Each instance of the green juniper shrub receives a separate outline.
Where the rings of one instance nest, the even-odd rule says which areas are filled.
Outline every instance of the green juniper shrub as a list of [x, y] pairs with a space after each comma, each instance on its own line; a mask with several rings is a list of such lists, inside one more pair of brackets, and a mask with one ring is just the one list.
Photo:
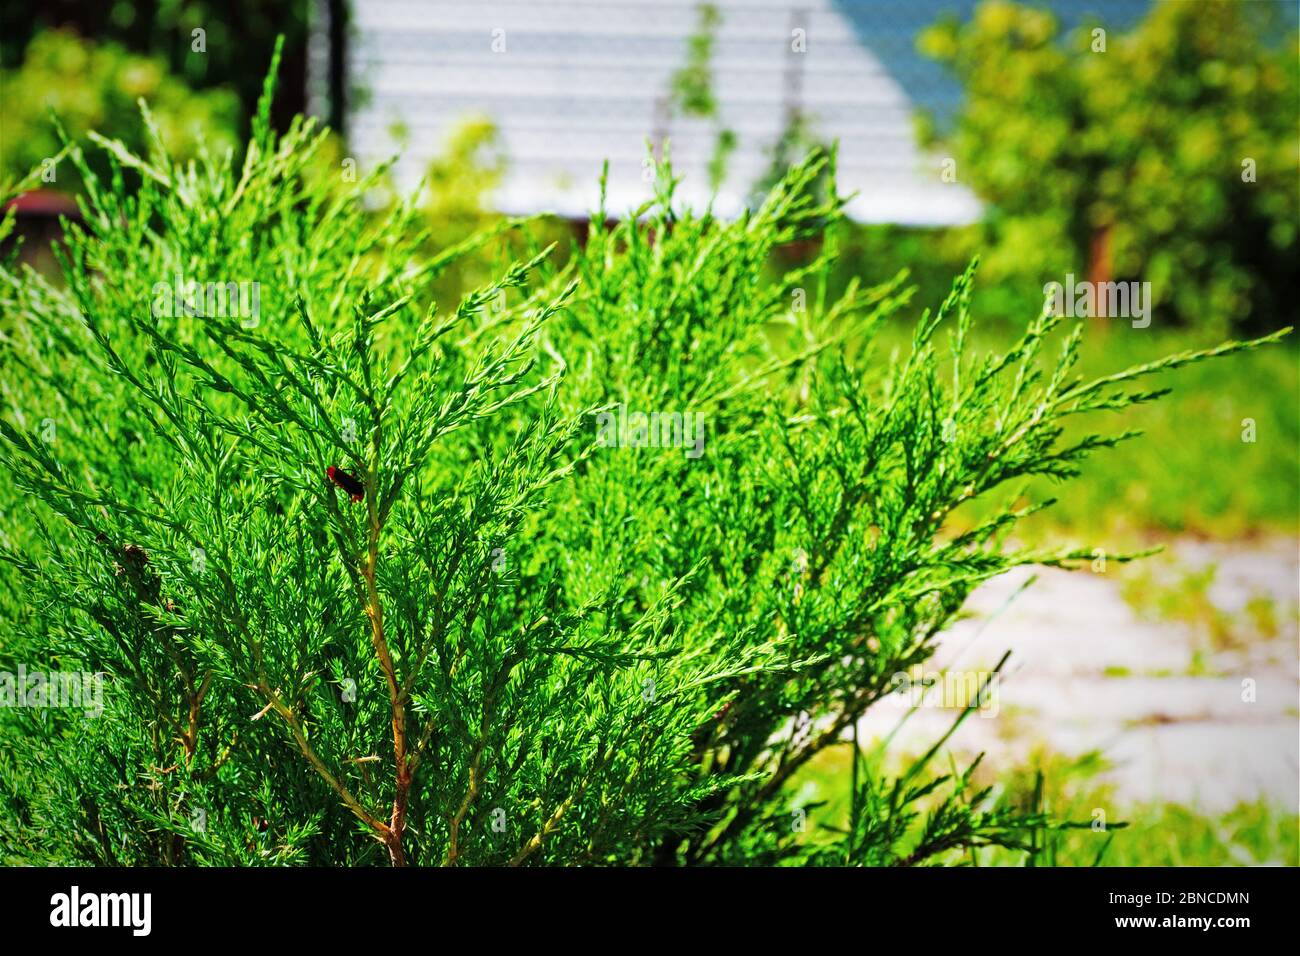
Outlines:
[[75, 142], [65, 148], [86, 179], [85, 228], [68, 232], [60, 284], [9, 263], [0, 270], [1, 400], [0, 672], [98, 674], [103, 713], [58, 706], [0, 706], [0, 845], [6, 862], [116, 864], [910, 864], [963, 861], [990, 844], [1033, 855], [1045, 832], [1072, 826], [976, 789], [969, 770], [932, 767], [944, 741], [892, 779], [855, 759], [847, 830], [808, 829], [788, 785], [813, 756], [853, 735], [857, 717], [898, 686], [894, 676], [925, 660], [973, 587], [1021, 563], [1069, 565], [1091, 554], [1011, 550], [1004, 539], [1024, 512], [1005, 507], [959, 536], [944, 531], [952, 510], [1036, 475], [1071, 478], [1081, 457], [1128, 436], [1102, 434], [1062, 443], [1063, 419], [1153, 399], [1135, 380], [1243, 345], [1178, 356], [1089, 382], [1072, 373], [1081, 328], [1065, 334], [1051, 374], [1033, 371], [1060, 319], [1042, 315], [1003, 353], [978, 356], [968, 347], [970, 270], [936, 311], [921, 313], [907, 354], [879, 355], [873, 333], [911, 313], [903, 281], [826, 295], [833, 240], [812, 265], [765, 280], [774, 248], [834, 233], [842, 202], [809, 184], [833, 180], [833, 156], [818, 152], [796, 166], [755, 212], [731, 223], [674, 208], [672, 171], [662, 168], [654, 198], [610, 228], [604, 208], [593, 216], [589, 241], [561, 264], [542, 248], [455, 303], [435, 303], [429, 291], [454, 262], [528, 228], [507, 222], [430, 258], [418, 198], [372, 215], [361, 199], [382, 174], [329, 189], [308, 172], [324, 135], [300, 119], [281, 137], [269, 128], [270, 81], [242, 163], [214, 154], [179, 166], [155, 134], [144, 157], [101, 139], [112, 173], [99, 178]]

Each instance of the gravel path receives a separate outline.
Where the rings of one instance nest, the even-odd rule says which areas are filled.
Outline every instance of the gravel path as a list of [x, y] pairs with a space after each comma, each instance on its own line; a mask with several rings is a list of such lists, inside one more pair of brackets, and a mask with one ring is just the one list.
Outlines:
[[[1100, 748], [1111, 765], [1100, 779], [1114, 784], [1118, 801], [1174, 802], [1212, 813], [1262, 798], [1281, 807], [1300, 808], [1300, 660], [1296, 622], [1300, 609], [1300, 548], [1294, 539], [1275, 539], [1247, 545], [1179, 541], [1144, 567], [1111, 565], [1106, 573], [1023, 568], [984, 585], [967, 605], [972, 614], [946, 635], [927, 672], [949, 666], [959, 675], [992, 667], [1006, 649], [1012, 651], [1006, 676], [980, 713], [972, 715], [952, 739], [958, 752], [986, 751], [996, 767], [1023, 763], [1036, 745], [1070, 757]], [[1124, 580], [1135, 603], [1145, 608], [1165, 594], [1173, 607], [1187, 607], [1186, 592], [1176, 591], [1188, 574], [1212, 564], [1217, 568], [1204, 596], [1230, 625], [1215, 638], [1204, 621], [1161, 619], [1158, 613], [1139, 613], [1125, 597]], [[956, 711], [937, 705], [942, 692], [932, 690], [925, 705], [907, 721], [897, 740], [906, 749], [923, 749], [947, 729]], [[859, 726], [865, 740], [888, 733], [908, 708], [905, 694], [896, 694], [870, 711]], [[1253, 598], [1276, 623], [1274, 635], [1264, 634], [1246, 607]], [[1038, 579], [1022, 593], [1017, 591], [1036, 573]]]

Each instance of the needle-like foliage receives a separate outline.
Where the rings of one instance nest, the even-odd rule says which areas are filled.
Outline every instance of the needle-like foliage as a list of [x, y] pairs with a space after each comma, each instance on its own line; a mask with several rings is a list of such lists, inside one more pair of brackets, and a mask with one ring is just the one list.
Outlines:
[[[939, 744], [894, 777], [855, 754], [851, 825], [845, 833], [803, 827], [790, 787], [815, 754], [853, 738], [857, 719], [928, 656], [974, 586], [1021, 563], [1068, 565], [1092, 553], [1022, 553], [1006, 543], [1023, 510], [1007, 507], [971, 531], [946, 531], [952, 510], [1036, 474], [1072, 478], [1082, 457], [1127, 435], [1063, 439], [1064, 418], [1156, 398], [1136, 383], [1146, 374], [1245, 346], [1234, 344], [1085, 382], [1072, 373], [1081, 329], [1052, 337], [1063, 320], [1043, 314], [1004, 353], [980, 357], [968, 346], [970, 271], [937, 310], [912, 319], [904, 281], [830, 297], [825, 284], [833, 237], [810, 267], [765, 279], [776, 247], [833, 235], [842, 203], [822, 190], [834, 158], [818, 152], [791, 171], [760, 208], [735, 223], [676, 209], [667, 166], [652, 200], [608, 229], [603, 208], [564, 267], [543, 248], [456, 303], [434, 303], [431, 288], [452, 262], [497, 247], [514, 222], [431, 258], [415, 200], [376, 213], [362, 201], [383, 171], [354, 184], [329, 183], [312, 160], [322, 135], [300, 120], [282, 137], [269, 128], [270, 83], [242, 164], [225, 155], [177, 166], [157, 137], [146, 157], [101, 139], [115, 173], [97, 179], [75, 143], [66, 152], [86, 179], [85, 226], [68, 229], [60, 283], [7, 263], [1, 270], [1, 670], [102, 674], [103, 714], [39, 706], [0, 708], [0, 846], [7, 861], [118, 864], [908, 864], [961, 861], [986, 844], [1032, 849], [1049, 820], [1038, 809], [1003, 806], [965, 770], [934, 770]], [[874, 335], [886, 321], [915, 323], [907, 354], [880, 355]], [[188, 282], [231, 289], [219, 308], [186, 300]], [[232, 311], [233, 284], [257, 283], [256, 308]]]

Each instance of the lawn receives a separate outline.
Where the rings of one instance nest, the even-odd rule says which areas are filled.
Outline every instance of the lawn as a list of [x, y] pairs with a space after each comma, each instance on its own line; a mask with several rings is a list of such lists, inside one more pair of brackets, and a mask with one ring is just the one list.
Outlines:
[[[1096, 779], [1107, 764], [1103, 755], [1093, 752], [1072, 760], [1037, 752], [1024, 768], [982, 781], [1024, 807], [1037, 805], [1060, 819], [1086, 823], [1082, 828], [1035, 835], [1045, 852], [1039, 865], [1078, 866], [1211, 866], [1300, 865], [1300, 825], [1295, 814], [1262, 801], [1242, 804], [1224, 813], [1208, 814], [1176, 804], [1144, 803], [1117, 806], [1112, 789]], [[850, 744], [824, 752], [792, 783], [788, 791], [793, 803], [808, 806], [810, 839], [844, 829], [850, 815], [847, 783], [851, 774]], [[988, 866], [1023, 865], [1024, 855], [993, 846], [974, 853], [954, 854], [948, 863]], [[1110, 808], [1105, 829], [1099, 828], [1095, 814], [1098, 807]]]
[[[1094, 414], [1068, 424], [1066, 436], [1098, 430], [1141, 429], [1142, 436], [1085, 460], [1081, 479], [1064, 488], [1049, 481], [1034, 481], [1028, 488], [1030, 498], [1056, 497], [1056, 506], [1032, 516], [1016, 530], [1027, 541], [1127, 548], [1183, 534], [1219, 539], [1239, 539], [1264, 534], [1296, 535], [1300, 522], [1300, 363], [1294, 340], [1284, 346], [1239, 354], [1156, 377], [1151, 385], [1173, 389], [1157, 401], [1110, 414], [1110, 420], [1100, 424]], [[1191, 330], [1140, 330], [1117, 325], [1085, 331], [1079, 372], [1089, 378], [1106, 374], [1107, 369], [1138, 364], [1175, 352], [1208, 346], [1211, 338]], [[984, 336], [1005, 342], [1008, 335], [986, 332]], [[968, 513], [968, 520], [981, 513], [978, 503]]]

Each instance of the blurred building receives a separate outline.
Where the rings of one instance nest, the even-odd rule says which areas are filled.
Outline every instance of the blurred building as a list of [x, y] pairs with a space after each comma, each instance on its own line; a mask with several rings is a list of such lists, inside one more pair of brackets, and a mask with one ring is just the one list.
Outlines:
[[[917, 144], [913, 115], [921, 108], [943, 122], [959, 104], [960, 88], [940, 67], [915, 52], [915, 35], [945, 12], [968, 17], [976, 0], [712, 0], [717, 16], [707, 67], [716, 108], [712, 116], [689, 116], [673, 96], [674, 78], [690, 62], [691, 38], [701, 36], [702, 9], [694, 0], [353, 0], [345, 61], [351, 95], [345, 121], [351, 151], [365, 166], [400, 152], [399, 181], [412, 187], [453, 128], [468, 116], [486, 116], [497, 126], [510, 170], [494, 201], [502, 211], [519, 214], [547, 211], [584, 219], [597, 204], [601, 163], [609, 160], [608, 208], [612, 214], [635, 208], [651, 194], [645, 176], [648, 140], [658, 152], [667, 139], [675, 171], [684, 179], [679, 198], [700, 208], [710, 200], [709, 165], [724, 129], [736, 138], [713, 208], [726, 216], [741, 210], [773, 168], [783, 134], [802, 126], [813, 141], [839, 143], [839, 190], [855, 194], [848, 211], [858, 221], [926, 225], [960, 224], [979, 217], [980, 203], [960, 182], [944, 181], [942, 156], [925, 155]], [[1128, 28], [1146, 11], [1148, 0], [1048, 0], [1068, 28], [1092, 13], [1114, 28]]]

